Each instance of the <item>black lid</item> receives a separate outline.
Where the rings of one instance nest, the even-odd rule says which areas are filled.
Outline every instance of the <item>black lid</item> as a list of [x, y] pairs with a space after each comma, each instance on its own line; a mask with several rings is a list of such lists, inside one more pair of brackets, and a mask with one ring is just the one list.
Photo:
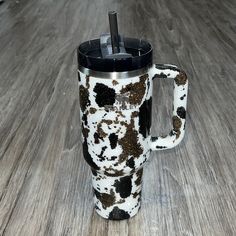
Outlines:
[[118, 30], [117, 17], [117, 13], [114, 11], [110, 11], [108, 14], [109, 18], [110, 34], [102, 34], [100, 39], [96, 39], [85, 42], [81, 44], [78, 48], [78, 65], [92, 70], [104, 72], [115, 72], [130, 71], [140, 69], [152, 65], [152, 48], [150, 44], [146, 41], [139, 39], [129, 38], [125, 38], [119, 34]]
[[77, 50], [78, 60], [79, 65], [92, 70], [106, 72], [118, 72], [135, 70], [140, 69], [144, 67], [152, 65], [152, 48], [151, 44], [146, 41], [140, 39], [130, 38], [125, 38], [124, 36], [123, 41], [125, 50], [127, 54], [131, 54], [128, 58], [127, 56], [118, 58], [104, 58], [102, 54], [101, 48], [100, 39], [96, 39], [84, 42], [85, 43], [80, 44]]

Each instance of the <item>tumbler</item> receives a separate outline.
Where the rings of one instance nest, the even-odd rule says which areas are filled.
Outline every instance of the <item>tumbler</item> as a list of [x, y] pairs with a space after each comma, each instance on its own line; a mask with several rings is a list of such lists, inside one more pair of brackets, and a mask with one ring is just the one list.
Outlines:
[[[118, 33], [117, 18], [116, 12], [109, 12], [110, 34], [102, 34], [100, 38], [87, 41], [79, 45], [77, 50], [78, 60], [78, 69], [79, 91], [83, 154], [84, 158], [91, 168], [95, 208], [98, 214], [104, 218], [114, 220], [128, 219], [136, 214], [140, 208], [143, 167], [150, 155], [151, 151], [169, 149], [174, 147], [180, 143], [184, 136], [185, 128], [187, 94], [188, 88], [188, 80], [185, 72], [176, 66], [168, 64], [153, 64], [153, 50], [151, 44], [145, 40], [133, 38], [124, 37]], [[172, 79], [174, 84], [172, 129], [167, 136], [151, 137], [153, 79]], [[155, 104], [159, 104], [164, 98], [160, 98]]]

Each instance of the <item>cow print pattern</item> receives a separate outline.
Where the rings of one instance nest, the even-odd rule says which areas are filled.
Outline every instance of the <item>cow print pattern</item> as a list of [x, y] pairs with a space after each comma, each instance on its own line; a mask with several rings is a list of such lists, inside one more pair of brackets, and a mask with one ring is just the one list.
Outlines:
[[[81, 121], [84, 158], [90, 166], [92, 170], [92, 181], [94, 193], [95, 208], [99, 215], [105, 218], [116, 220], [127, 219], [135, 215], [138, 211], [140, 207], [143, 166], [149, 157], [151, 149], [167, 149], [169, 144], [165, 141], [164, 143], [159, 143], [157, 138], [151, 139], [150, 133], [151, 127], [152, 93], [152, 80], [154, 76], [161, 78], [168, 78], [174, 74], [175, 84], [186, 89], [185, 94], [187, 93], [186, 85], [187, 81], [184, 73], [174, 68], [172, 71], [169, 65], [167, 70], [163, 65], [159, 69], [155, 67], [151, 68], [148, 74], [129, 78], [115, 80], [92, 77], [79, 72], [80, 112]], [[181, 93], [178, 100], [183, 102], [178, 107], [173, 118], [173, 129], [170, 137], [175, 137], [175, 140], [180, 139], [183, 131], [184, 120], [186, 115], [184, 103], [186, 97]]]
[[94, 199], [97, 212], [102, 216], [109, 219], [114, 220], [120, 220], [129, 218], [135, 215], [138, 211], [140, 207], [141, 195], [141, 185], [142, 175], [143, 170], [142, 168], [132, 174], [123, 176], [116, 177], [110, 176], [105, 176], [101, 172], [93, 171], [92, 179], [94, 194], [95, 195]]

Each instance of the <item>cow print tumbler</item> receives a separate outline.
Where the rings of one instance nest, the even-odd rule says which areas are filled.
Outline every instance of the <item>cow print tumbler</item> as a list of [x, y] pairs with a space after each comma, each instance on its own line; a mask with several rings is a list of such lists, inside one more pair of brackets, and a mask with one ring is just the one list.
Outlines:
[[[95, 208], [98, 214], [107, 219], [116, 220], [128, 219], [136, 214], [140, 208], [141, 198], [143, 167], [149, 157], [152, 150], [162, 150], [172, 148], [180, 143], [184, 136], [188, 82], [185, 72], [175, 66], [167, 64], [152, 64], [152, 47], [148, 42], [138, 39], [119, 37], [119, 46], [114, 50], [113, 42], [109, 35], [104, 35], [99, 39], [92, 40], [82, 43], [78, 48], [78, 70], [80, 105], [80, 112], [82, 135], [83, 154], [84, 158], [91, 168]], [[151, 137], [153, 79], [172, 79], [174, 83], [174, 90], [173, 113], [172, 119], [173, 127], [169, 134], [164, 137]]]

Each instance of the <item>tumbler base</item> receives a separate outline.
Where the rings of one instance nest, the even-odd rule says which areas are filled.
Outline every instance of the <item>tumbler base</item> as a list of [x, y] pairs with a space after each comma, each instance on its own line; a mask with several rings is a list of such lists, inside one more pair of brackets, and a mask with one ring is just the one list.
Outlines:
[[141, 195], [141, 189], [142, 175], [143, 169], [140, 169], [135, 172], [129, 175], [121, 176], [109, 176], [102, 173], [97, 172], [93, 171], [92, 184], [93, 182], [94, 197], [95, 209], [97, 213], [101, 216], [106, 219], [115, 220], [120, 220], [127, 219], [135, 215], [138, 211], [140, 207]]
[[125, 211], [116, 206], [116, 207], [112, 208], [114, 209], [109, 213], [109, 215], [103, 211], [101, 211], [95, 208], [96, 213], [100, 216], [105, 219], [112, 220], [125, 220], [135, 216], [138, 212], [140, 209], [141, 205], [139, 202], [139, 205], [129, 213], [128, 213]]

